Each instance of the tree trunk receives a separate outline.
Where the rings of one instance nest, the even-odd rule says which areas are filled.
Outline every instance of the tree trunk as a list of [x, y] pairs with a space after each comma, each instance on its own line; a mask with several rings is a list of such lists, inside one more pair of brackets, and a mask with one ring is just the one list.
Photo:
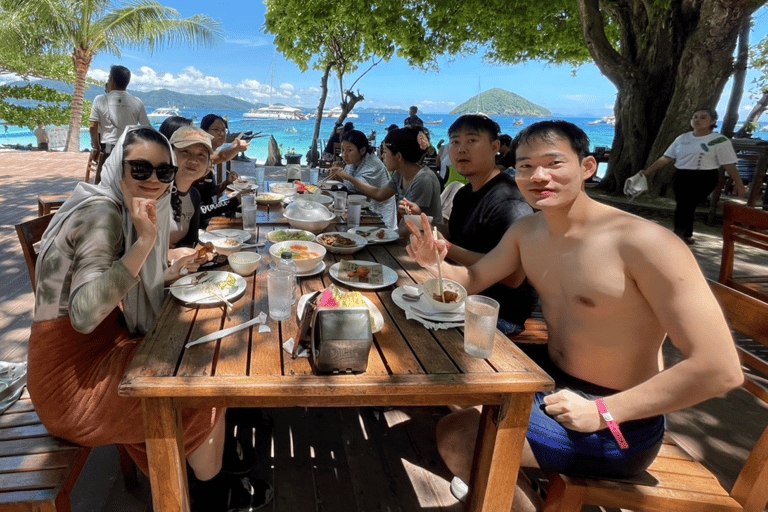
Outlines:
[[80, 152], [80, 129], [82, 125], [83, 110], [86, 76], [92, 62], [93, 56], [86, 48], [78, 47], [73, 50], [72, 57], [76, 73], [76, 77], [72, 99], [70, 123], [69, 131], [65, 148], [65, 151], [76, 152]]
[[[731, 72], [732, 58], [741, 21], [752, 12], [747, 10], [750, 0], [704, 0], [695, 6], [687, 2], [675, 2], [666, 12], [658, 12], [658, 7], [648, 7], [648, 3], [622, 0], [607, 3], [596, 0], [578, 0], [585, 39], [595, 62], [603, 73], [617, 88], [616, 116], [617, 122], [608, 170], [601, 187], [609, 193], [621, 194], [626, 179], [655, 161], [678, 135], [689, 130], [690, 115], [695, 109], [715, 105]], [[604, 30], [607, 14], [616, 22], [620, 30], [620, 45], [615, 48], [610, 44]], [[655, 175], [651, 189], [651, 193], [665, 193], [673, 172], [666, 170]]]
[[745, 120], [744, 124], [736, 134], [735, 137], [740, 138], [746, 138], [751, 136], [752, 131], [752, 127], [756, 126], [756, 124], [760, 117], [768, 107], [768, 88], [763, 90], [763, 94]]
[[749, 56], [749, 34], [751, 26], [751, 16], [744, 19], [740, 28], [738, 38], [738, 50], [733, 77], [733, 86], [726, 113], [723, 118], [721, 132], [728, 137], [732, 137], [734, 128], [739, 118], [738, 108], [742, 98]]
[[318, 162], [318, 157], [322, 150], [318, 148], [318, 140], [323, 117], [323, 112], [328, 92], [328, 80], [333, 64], [327, 64], [324, 72], [321, 78], [321, 95], [317, 111], [313, 135], [312, 144], [310, 150], [311, 160], [308, 158], [310, 162], [310, 166], [316, 166]]

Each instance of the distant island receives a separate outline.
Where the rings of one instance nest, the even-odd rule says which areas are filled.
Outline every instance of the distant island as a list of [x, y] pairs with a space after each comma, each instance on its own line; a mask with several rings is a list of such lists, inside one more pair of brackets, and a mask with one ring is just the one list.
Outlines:
[[475, 96], [453, 109], [450, 113], [452, 115], [460, 115], [481, 112], [490, 116], [510, 116], [533, 117], [551, 117], [551, 112], [547, 109], [535, 104], [516, 94], [499, 88], [495, 88], [479, 94]]

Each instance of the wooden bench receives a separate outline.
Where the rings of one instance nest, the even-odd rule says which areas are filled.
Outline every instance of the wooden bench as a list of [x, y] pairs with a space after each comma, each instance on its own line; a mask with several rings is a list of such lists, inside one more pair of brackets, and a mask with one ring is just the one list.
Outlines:
[[88, 457], [91, 449], [73, 444], [50, 435], [41, 422], [26, 391], [24, 395], [0, 416], [0, 511], [14, 511], [67, 512], [71, 511], [70, 494]]
[[[763, 512], [768, 502], [768, 428], [766, 428], [747, 459], [730, 493], [724, 489], [716, 477], [704, 466], [678, 446], [671, 435], [667, 435], [659, 456], [644, 474], [636, 479], [625, 481], [576, 478], [552, 472], [546, 473], [550, 482], [545, 512], [578, 512], [585, 505], [619, 508], [647, 512]], [[721, 304], [731, 328], [768, 348], [768, 304], [718, 282], [710, 281], [710, 285]], [[764, 402], [768, 404], [768, 361], [746, 350], [739, 348], [746, 377], [743, 387]]]

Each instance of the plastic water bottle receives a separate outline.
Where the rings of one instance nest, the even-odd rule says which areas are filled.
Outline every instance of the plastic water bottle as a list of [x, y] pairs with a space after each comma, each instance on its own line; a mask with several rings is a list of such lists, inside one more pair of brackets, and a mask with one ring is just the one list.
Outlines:
[[279, 264], [278, 262], [277, 268], [291, 272], [292, 276], [292, 280], [294, 283], [294, 290], [292, 304], [295, 303], [295, 297], [296, 295], [295, 290], [297, 287], [297, 272], [298, 272], [296, 263], [293, 259], [293, 256], [291, 252], [286, 251], [281, 254], [281, 258]]

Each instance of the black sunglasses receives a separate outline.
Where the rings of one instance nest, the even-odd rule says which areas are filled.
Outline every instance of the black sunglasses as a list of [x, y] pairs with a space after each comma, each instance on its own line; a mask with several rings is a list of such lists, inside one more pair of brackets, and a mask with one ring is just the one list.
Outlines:
[[154, 167], [148, 162], [141, 160], [126, 160], [123, 162], [129, 164], [131, 168], [130, 173], [132, 178], [138, 181], [144, 181], [149, 179], [154, 171], [158, 180], [163, 183], [172, 183], [178, 170], [177, 166], [170, 164], [162, 164], [156, 167]]

